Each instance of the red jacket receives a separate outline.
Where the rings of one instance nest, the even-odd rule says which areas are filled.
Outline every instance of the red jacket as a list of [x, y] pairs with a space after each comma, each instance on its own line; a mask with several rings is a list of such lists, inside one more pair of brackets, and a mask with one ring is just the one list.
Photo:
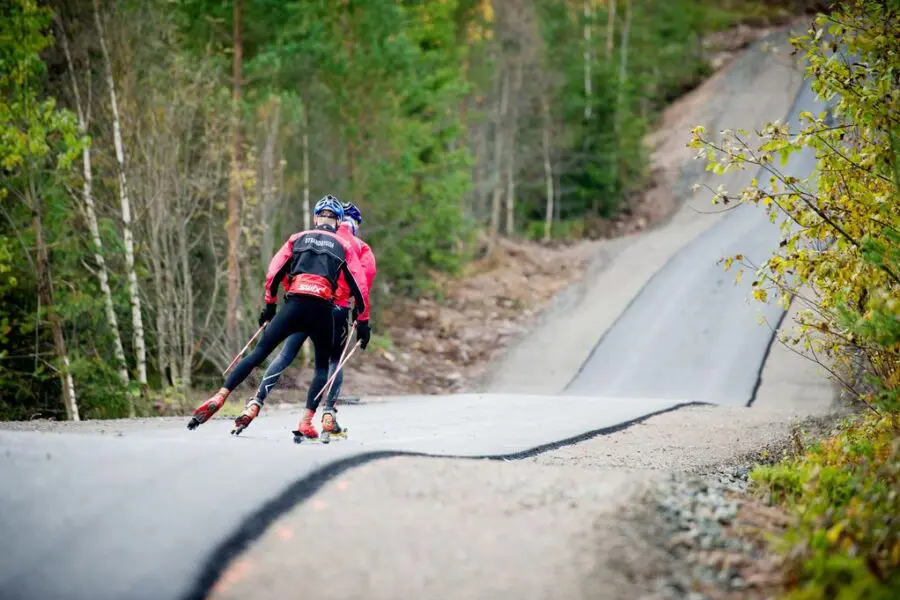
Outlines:
[[[349, 225], [342, 223], [336, 234], [346, 240], [356, 249], [367, 289], [370, 297], [372, 287], [377, 271], [376, 261], [373, 252], [368, 244], [354, 235]], [[349, 308], [350, 290], [346, 282], [340, 282], [335, 295], [335, 305], [345, 308]], [[370, 313], [368, 305], [365, 312], [360, 313], [359, 321], [369, 321]]]
[[361, 314], [368, 315], [368, 288], [366, 276], [359, 259], [357, 247], [328, 227], [324, 226], [293, 234], [275, 254], [268, 267], [264, 301], [268, 304], [277, 303], [277, 288], [280, 283], [287, 294], [308, 295], [328, 300], [335, 300], [337, 289], [345, 287], [355, 298]]

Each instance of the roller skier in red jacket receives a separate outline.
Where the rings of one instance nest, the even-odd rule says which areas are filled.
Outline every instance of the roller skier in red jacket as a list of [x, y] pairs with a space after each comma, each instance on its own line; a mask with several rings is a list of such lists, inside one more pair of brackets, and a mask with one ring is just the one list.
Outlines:
[[[272, 390], [276, 387], [283, 373], [296, 357], [308, 336], [302, 331], [288, 337], [284, 342], [278, 354], [270, 363], [254, 396], [248, 402], [243, 412], [235, 421], [234, 433], [238, 434], [248, 427], [258, 414]], [[370, 247], [357, 236], [362, 217], [357, 207], [351, 203], [345, 203], [343, 207], [344, 211], [344, 220], [338, 228], [337, 235], [347, 240], [357, 252], [364, 277], [366, 288], [371, 291], [376, 272], [375, 259]], [[334, 297], [335, 305], [334, 309], [335, 333], [329, 370], [329, 379], [334, 374], [349, 333], [349, 323], [351, 292], [345, 280], [340, 280]], [[326, 401], [326, 408], [322, 417], [322, 441], [330, 439], [331, 435], [342, 435], [343, 431], [336, 421], [335, 401], [338, 396], [343, 380], [343, 368], [335, 377]], [[368, 312], [359, 316], [356, 327], [367, 329], [369, 320]], [[363, 337], [369, 338], [370, 331], [366, 330]], [[307, 430], [309, 437], [314, 437], [312, 430]], [[361, 347], [365, 349], [365, 342]]]
[[[358, 237], [362, 216], [357, 207], [351, 203], [346, 203], [343, 207], [345, 212], [344, 221], [339, 228], [338, 235], [344, 235], [357, 247], [359, 258], [366, 282], [366, 286], [370, 293], [377, 271], [376, 261], [373, 253], [368, 244]], [[345, 287], [339, 289], [337, 293], [335, 315], [337, 323], [329, 376], [332, 376], [340, 358], [341, 352], [345, 345], [349, 329], [349, 321], [348, 317], [350, 294], [349, 289]], [[328, 395], [322, 419], [323, 442], [332, 435], [340, 435], [344, 433], [337, 421], [335, 404], [343, 382], [343, 369], [337, 373]], [[359, 323], [367, 323], [368, 312], [366, 318], [360, 317]]]
[[[297, 430], [293, 432], [297, 441], [316, 434], [312, 421], [318, 396], [327, 380], [335, 329], [332, 313], [336, 291], [343, 279], [356, 303], [353, 313], [354, 320], [368, 314], [368, 289], [356, 250], [345, 238], [337, 235], [337, 228], [343, 219], [343, 205], [335, 198], [328, 194], [315, 205], [315, 228], [292, 235], [275, 255], [269, 265], [265, 290], [265, 307], [260, 316], [260, 325], [268, 323], [256, 348], [236, 366], [217, 393], [198, 408], [188, 423], [188, 428], [193, 429], [204, 423], [218, 411], [232, 391], [285, 339], [292, 334], [303, 331], [314, 343], [315, 373], [308, 392], [306, 409]], [[367, 322], [360, 319], [357, 330], [360, 342], [367, 345], [370, 332]], [[284, 309], [276, 315], [278, 285], [285, 287]]]

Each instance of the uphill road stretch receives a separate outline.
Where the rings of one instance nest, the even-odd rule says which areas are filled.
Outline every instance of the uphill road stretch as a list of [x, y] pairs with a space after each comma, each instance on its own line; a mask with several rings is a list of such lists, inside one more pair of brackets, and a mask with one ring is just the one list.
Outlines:
[[[751, 264], [761, 265], [778, 245], [782, 235], [761, 207], [738, 205], [730, 213], [675, 254], [651, 279], [602, 338], [564, 392], [578, 396], [687, 399], [699, 402], [746, 405], [752, 403], [759, 381], [759, 376], [784, 311], [775, 304], [762, 305], [751, 299], [752, 272], [735, 285], [735, 269], [727, 273], [718, 260], [743, 254]], [[807, 83], [802, 84], [786, 121], [796, 128], [801, 111], [819, 113], [825, 110]], [[792, 156], [781, 172], [800, 178], [808, 176], [815, 168], [815, 154], [809, 148]], [[761, 172], [757, 179], [768, 182], [769, 175]]]

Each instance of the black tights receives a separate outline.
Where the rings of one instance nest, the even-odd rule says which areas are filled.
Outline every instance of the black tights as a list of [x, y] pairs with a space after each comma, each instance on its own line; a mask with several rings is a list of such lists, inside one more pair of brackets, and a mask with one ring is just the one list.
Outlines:
[[251, 353], [241, 360], [225, 380], [224, 387], [233, 390], [244, 381], [251, 371], [262, 363], [281, 342], [294, 333], [305, 332], [314, 343], [315, 367], [314, 376], [308, 392], [306, 407], [315, 411], [317, 405], [316, 398], [327, 382], [330, 357], [333, 343], [334, 321], [331, 302], [307, 296], [289, 296], [282, 309], [266, 327], [259, 342]]

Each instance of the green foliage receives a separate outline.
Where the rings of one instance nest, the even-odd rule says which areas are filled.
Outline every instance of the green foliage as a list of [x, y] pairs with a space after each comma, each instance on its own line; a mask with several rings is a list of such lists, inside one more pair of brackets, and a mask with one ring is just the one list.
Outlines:
[[795, 464], [788, 462], [782, 464], [759, 466], [753, 470], [750, 477], [751, 481], [767, 492], [770, 503], [796, 502], [802, 492], [802, 476]]
[[[5, 176], [0, 186], [4, 219], [0, 224], [0, 335], [4, 346], [0, 354], [0, 387], [3, 391], [0, 414], [4, 418], [65, 415], [59, 403], [59, 372], [62, 362], [50, 341], [50, 331], [45, 318], [51, 307], [65, 326], [64, 335], [68, 338], [70, 369], [82, 401], [82, 415], [90, 417], [127, 415], [126, 395], [107, 357], [112, 355], [106, 329], [97, 326], [97, 316], [104, 312], [94, 278], [86, 278], [81, 256], [85, 251], [85, 238], [73, 235], [73, 210], [65, 187], [71, 184], [72, 165], [88, 141], [79, 134], [74, 113], [58, 107], [55, 99], [45, 93], [47, 69], [39, 54], [51, 45], [51, 12], [28, 0], [20, 0], [5, 4], [0, 31], [0, 155]], [[34, 215], [39, 213], [53, 277], [54, 307], [40, 306], [37, 297]]]
[[[592, 21], [596, 41], [593, 51], [591, 117], [585, 120], [583, 16], [572, 17], [572, 6], [562, 0], [546, 0], [538, 4], [543, 39], [547, 49], [546, 61], [549, 71], [563, 75], [553, 108], [564, 125], [559, 152], [564, 166], [561, 178], [561, 218], [581, 218], [590, 215], [608, 218], [615, 216], [628, 196], [641, 190], [647, 183], [649, 158], [642, 142], [660, 111], [670, 102], [695, 86], [711, 73], [708, 58], [701, 44], [701, 35], [728, 27], [752, 17], [766, 15], [772, 10], [757, 2], [745, 2], [726, 8], [715, 2], [699, 2], [692, 0], [652, 0], [633, 2], [627, 46], [623, 46], [624, 3], [619, 2], [611, 55], [605, 54], [608, 3], [597, 3]], [[526, 196], [528, 221], [543, 217], [543, 187], [536, 186]]]
[[[892, 27], [900, 15], [898, 4], [853, 0], [827, 16], [821, 15], [807, 34], [791, 41], [808, 59], [807, 75], [820, 98], [835, 101], [832, 121], [824, 114], [801, 113], [802, 127], [793, 133], [787, 125], [776, 121], [759, 132], [762, 142], [754, 147], [746, 131], [726, 131], [722, 143], [712, 143], [701, 126], [694, 130], [691, 145], [707, 156], [709, 169], [719, 173], [751, 166], [760, 168], [768, 182], [755, 181], [736, 196], [720, 189], [713, 203], [741, 202], [764, 206], [773, 222], [780, 218], [784, 238], [773, 256], [760, 266], [749, 264], [742, 256], [731, 259], [755, 271], [754, 296], [763, 303], [774, 297], [786, 305], [806, 284], [818, 292], [813, 310], [801, 312], [797, 336], [790, 340], [850, 371], [855, 353], [847, 350], [851, 346], [866, 357], [881, 391], [870, 399], [896, 403], [900, 361], [900, 301], [900, 199], [895, 178], [899, 160], [894, 141], [900, 116], [900, 97], [896, 92], [895, 75], [900, 65], [900, 39]], [[790, 156], [805, 149], [816, 152], [817, 172], [804, 180], [785, 175], [779, 168]], [[851, 63], [843, 54], [857, 56]]]
[[[38, 223], [45, 238], [44, 243], [51, 247], [61, 236], [63, 224], [54, 213], [60, 190], [74, 161], [87, 141], [79, 136], [73, 112], [57, 107], [56, 100], [42, 93], [47, 70], [39, 54], [53, 42], [48, 30], [52, 13], [31, 0], [16, 0], [4, 4], [0, 22], [0, 165], [5, 173], [0, 183], [0, 199], [3, 203], [3, 221], [0, 225], [0, 301], [4, 349], [0, 355], [0, 384], [4, 392], [0, 410], [1, 415], [29, 416], [36, 406], [28, 401], [40, 397], [38, 404], [60, 413], [58, 388], [59, 370], [63, 368], [63, 358], [53, 352], [44, 318], [51, 307], [36, 305], [34, 236]], [[47, 382], [47, 387], [35, 393], [34, 380]]]
[[[586, 219], [582, 218], [573, 218], [562, 220], [554, 220], [551, 225], [551, 235], [553, 239], [572, 240], [580, 240], [585, 238], [586, 234]], [[542, 240], [544, 236], [544, 228], [545, 224], [543, 220], [532, 220], [525, 224], [525, 235], [527, 239], [538, 241]]]
[[[727, 269], [735, 262], [756, 270], [754, 296], [765, 303], [770, 291], [785, 304], [805, 285], [814, 289], [817, 299], [799, 320], [799, 336], [792, 339], [854, 375], [859, 369], [857, 357], [864, 356], [863, 370], [873, 391], [862, 397], [872, 410], [800, 457], [757, 469], [750, 475], [756, 487], [792, 512], [795, 521], [782, 541], [789, 560], [787, 599], [886, 599], [900, 596], [900, 373], [900, 209], [897, 140], [900, 106], [895, 77], [900, 67], [900, 40], [895, 31], [900, 12], [897, 2], [854, 0], [837, 5], [829, 15], [820, 15], [808, 33], [792, 41], [808, 60], [807, 74], [820, 97], [835, 101], [832, 121], [825, 115], [801, 114], [802, 127], [796, 132], [777, 121], [761, 130], [762, 143], [751, 145], [747, 131], [726, 131], [723, 143], [714, 143], [697, 127], [691, 144], [708, 158], [708, 169], [719, 173], [752, 165], [766, 174], [768, 186], [755, 181], [736, 197], [721, 188], [714, 198], [714, 203], [742, 202], [765, 206], [773, 223], [781, 215], [784, 236], [779, 248], [762, 266], [750, 265], [742, 255], [725, 259]], [[818, 167], [814, 177], [803, 180], [784, 175], [779, 168], [791, 155], [805, 149], [814, 151]]]
[[17, 176], [26, 178], [46, 160], [61, 170], [67, 169], [78, 155], [84, 142], [78, 138], [74, 115], [70, 111], [58, 109], [54, 98], [39, 98], [40, 88], [46, 69], [38, 54], [53, 42], [47, 31], [51, 16], [49, 9], [41, 8], [33, 0], [16, 0], [6, 6], [0, 23], [0, 164], [5, 169], [6, 182], [0, 192], [5, 195], [12, 191], [24, 197], [26, 191], [15, 180]]
[[802, 457], [788, 459], [774, 466], [757, 467], [750, 475], [754, 488], [767, 496], [770, 502], [784, 505], [793, 514], [794, 522], [779, 545], [790, 558], [788, 580], [796, 582], [786, 597], [792, 600], [836, 598], [894, 598], [900, 591], [900, 491], [900, 430], [895, 416], [880, 416], [872, 413], [845, 424], [839, 434], [825, 440]]

